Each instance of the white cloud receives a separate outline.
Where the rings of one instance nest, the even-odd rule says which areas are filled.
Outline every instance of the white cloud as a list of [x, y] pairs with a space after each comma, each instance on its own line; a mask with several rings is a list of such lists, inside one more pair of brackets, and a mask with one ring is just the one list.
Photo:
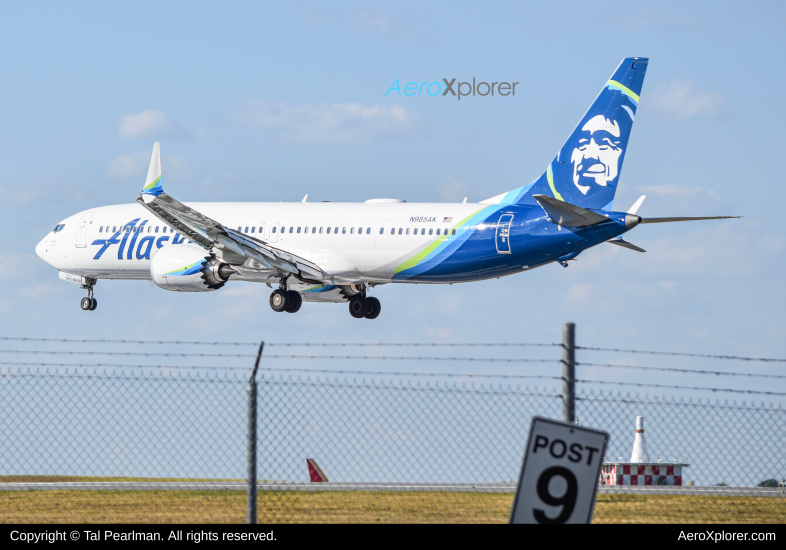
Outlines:
[[374, 34], [378, 36], [400, 40], [410, 37], [410, 31], [408, 25], [392, 16], [378, 10], [370, 12], [354, 10], [344, 12], [343, 17], [346, 25], [360, 33]]
[[644, 186], [640, 187], [641, 191], [650, 195], [654, 195], [666, 197], [687, 198], [693, 198], [699, 196], [705, 196], [717, 200], [720, 198], [717, 192], [713, 190], [701, 188], [697, 186], [679, 186], [672, 184], [661, 184], [659, 185]]
[[578, 283], [571, 285], [568, 291], [567, 298], [568, 301], [573, 303], [582, 302], [593, 296], [594, 292], [593, 293], [594, 288], [592, 283], [584, 282], [586, 283]]
[[683, 120], [687, 118], [700, 115], [707, 116], [718, 116], [723, 103], [723, 95], [719, 92], [712, 92], [700, 90], [689, 80], [676, 79], [671, 81], [658, 84], [647, 98], [646, 94], [643, 98], [654, 111], [674, 120]]
[[448, 175], [439, 180], [437, 184], [438, 192], [442, 199], [448, 202], [459, 202], [469, 195], [471, 188], [468, 183], [453, 176]]
[[348, 10], [339, 12], [324, 10], [310, 6], [305, 8], [308, 22], [320, 26], [330, 24], [335, 22], [351, 29], [360, 34], [370, 34], [399, 41], [406, 41], [412, 39], [412, 31], [408, 23], [380, 10], [369, 11], [357, 10]]
[[[111, 161], [107, 170], [107, 175], [114, 179], [124, 179], [137, 178], [141, 180], [146, 176], [151, 157], [151, 150], [138, 151], [138, 152], [121, 155]], [[177, 181], [189, 178], [192, 172], [186, 160], [182, 157], [169, 155], [162, 155], [162, 175], [165, 181], [169, 179]]]
[[41, 260], [31, 254], [24, 254], [8, 252], [0, 257], [0, 280], [6, 281], [21, 278], [28, 280], [34, 269], [42, 265]]
[[124, 179], [134, 177], [144, 177], [143, 173], [149, 165], [151, 153], [146, 151], [139, 151], [135, 153], [121, 155], [110, 162], [107, 172], [107, 175], [115, 179]]
[[263, 100], [252, 100], [247, 102], [236, 112], [235, 119], [239, 123], [256, 128], [276, 130], [281, 141], [299, 143], [360, 146], [375, 141], [393, 139], [411, 139], [416, 137], [423, 127], [421, 116], [398, 105], [385, 106], [354, 103], [342, 103], [311, 105], [291, 105], [284, 103], [273, 104]]
[[55, 178], [8, 181], [0, 181], [0, 192], [4, 197], [6, 204], [23, 204], [49, 202], [79, 202], [85, 199], [85, 190], [81, 187], [72, 183]]
[[609, 21], [614, 24], [623, 27], [628, 31], [635, 31], [649, 28], [662, 29], [671, 29], [687, 31], [693, 31], [698, 30], [701, 26], [701, 22], [697, 19], [672, 14], [649, 4], [647, 5], [640, 5], [634, 8], [619, 14]]
[[149, 138], [157, 139], [166, 138], [175, 139], [188, 137], [188, 134], [180, 126], [177, 122], [173, 120], [164, 113], [159, 111], [145, 110], [138, 113], [126, 115], [121, 119], [119, 131], [119, 137], [126, 139]]

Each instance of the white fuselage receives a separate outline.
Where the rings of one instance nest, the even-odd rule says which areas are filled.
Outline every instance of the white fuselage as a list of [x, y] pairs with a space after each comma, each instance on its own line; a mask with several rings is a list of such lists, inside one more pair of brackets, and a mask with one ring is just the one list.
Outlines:
[[[482, 210], [487, 205], [456, 203], [281, 203], [188, 203], [191, 207], [226, 226], [313, 261], [340, 283], [352, 283], [361, 281], [390, 282], [397, 266], [439, 240], [454, 237], [450, 234], [459, 222]], [[49, 234], [37, 245], [36, 253], [59, 271], [98, 279], [151, 279], [150, 259], [159, 248], [188, 243], [138, 203], [99, 207], [81, 212], [63, 220], [63, 230]], [[121, 242], [106, 246], [94, 243], [107, 240], [137, 219], [136, 228]], [[246, 275], [245, 280], [264, 280]], [[176, 238], [182, 241], [177, 244], [172, 243]]]

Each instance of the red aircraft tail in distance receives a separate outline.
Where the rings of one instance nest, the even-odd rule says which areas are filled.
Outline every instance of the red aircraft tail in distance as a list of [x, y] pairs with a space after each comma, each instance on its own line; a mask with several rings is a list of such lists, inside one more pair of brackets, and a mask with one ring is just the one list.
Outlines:
[[327, 478], [318, 465], [315, 460], [311, 458], [307, 458], [307, 463], [311, 482], [328, 482]]

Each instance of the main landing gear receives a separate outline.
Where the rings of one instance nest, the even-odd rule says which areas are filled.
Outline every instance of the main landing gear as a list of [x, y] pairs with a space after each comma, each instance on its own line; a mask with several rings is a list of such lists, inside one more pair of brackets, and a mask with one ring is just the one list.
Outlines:
[[381, 303], [377, 298], [371, 297], [363, 297], [362, 295], [358, 295], [349, 300], [349, 311], [351, 316], [355, 318], [361, 318], [374, 319], [378, 317], [381, 311]]
[[277, 312], [283, 312], [294, 313], [298, 311], [302, 304], [302, 298], [299, 292], [290, 290], [276, 289], [271, 293], [269, 301], [272, 309]]
[[94, 311], [97, 307], [97, 301], [93, 295], [94, 293], [93, 288], [97, 281], [94, 279], [85, 277], [85, 283], [80, 287], [88, 291], [88, 296], [81, 299], [80, 304], [82, 310], [89, 311]]

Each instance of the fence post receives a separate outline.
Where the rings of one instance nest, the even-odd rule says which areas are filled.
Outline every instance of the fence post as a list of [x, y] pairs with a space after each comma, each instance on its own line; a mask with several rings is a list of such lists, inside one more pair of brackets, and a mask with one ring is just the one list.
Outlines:
[[562, 398], [563, 402], [563, 421], [572, 424], [575, 422], [575, 323], [563, 323], [563, 347], [562, 370], [563, 394]]
[[247, 524], [256, 524], [257, 520], [257, 404], [257, 387], [256, 376], [264, 345], [264, 342], [261, 342], [252, 374], [247, 387], [248, 393], [248, 425], [247, 442], [248, 446], [247, 481]]

